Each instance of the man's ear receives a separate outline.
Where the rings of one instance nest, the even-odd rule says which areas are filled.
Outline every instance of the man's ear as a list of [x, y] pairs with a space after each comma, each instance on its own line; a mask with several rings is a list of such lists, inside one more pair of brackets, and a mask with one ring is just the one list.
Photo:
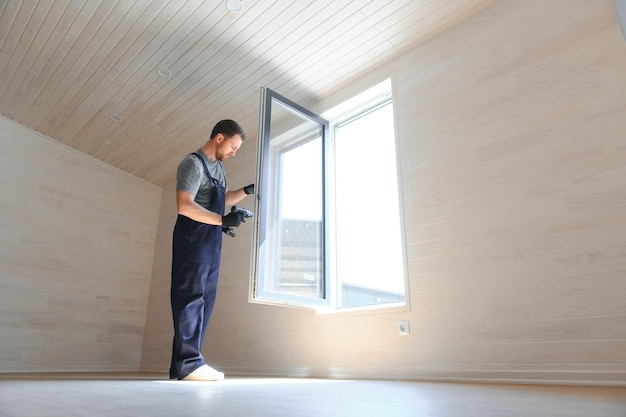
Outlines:
[[216, 143], [220, 143], [224, 138], [224, 135], [221, 133], [217, 133], [215, 137]]

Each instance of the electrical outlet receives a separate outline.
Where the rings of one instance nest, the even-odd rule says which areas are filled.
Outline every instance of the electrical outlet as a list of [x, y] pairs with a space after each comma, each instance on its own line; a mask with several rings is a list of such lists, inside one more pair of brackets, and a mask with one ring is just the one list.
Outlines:
[[398, 335], [410, 335], [410, 324], [408, 320], [404, 320], [406, 321], [398, 321], [397, 323], [397, 327]]

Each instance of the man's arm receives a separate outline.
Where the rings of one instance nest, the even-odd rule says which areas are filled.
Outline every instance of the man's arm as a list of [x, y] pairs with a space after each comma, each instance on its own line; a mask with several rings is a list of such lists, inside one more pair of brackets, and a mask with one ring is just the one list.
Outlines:
[[249, 185], [244, 187], [240, 189], [232, 191], [226, 191], [225, 196], [225, 202], [226, 206], [234, 205], [245, 198], [249, 194], [253, 194], [255, 187], [253, 183]]
[[231, 191], [226, 191], [225, 196], [225, 202], [226, 206], [230, 206], [236, 204], [245, 198], [247, 194], [245, 193], [243, 188], [240, 189]]
[[[176, 200], [178, 213], [198, 222], [216, 225], [222, 225], [222, 216], [216, 213], [207, 210], [194, 201], [195, 196], [189, 192], [178, 190], [176, 190]], [[246, 195], [242, 190], [242, 194]]]

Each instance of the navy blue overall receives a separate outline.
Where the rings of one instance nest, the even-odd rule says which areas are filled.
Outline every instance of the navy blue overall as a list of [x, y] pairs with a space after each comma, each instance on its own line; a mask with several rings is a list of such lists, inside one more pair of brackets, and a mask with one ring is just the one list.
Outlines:
[[[201, 352], [203, 341], [215, 303], [221, 254], [222, 238], [222, 227], [198, 222], [179, 214], [176, 223], [173, 234], [173, 245], [171, 299], [174, 327], [173, 347], [170, 374], [170, 379], [182, 379], [205, 363]], [[225, 187], [212, 177], [203, 158], [194, 153], [202, 162], [206, 173], [216, 188], [209, 206], [204, 208], [223, 216], [225, 208]]]

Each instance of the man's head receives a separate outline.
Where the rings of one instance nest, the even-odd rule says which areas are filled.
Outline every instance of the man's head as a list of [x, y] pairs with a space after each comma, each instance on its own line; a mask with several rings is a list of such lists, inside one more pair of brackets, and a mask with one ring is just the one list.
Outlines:
[[241, 126], [236, 122], [232, 120], [221, 120], [216, 124], [211, 133], [210, 140], [215, 141], [216, 156], [218, 160], [223, 161], [228, 158], [235, 155], [237, 151], [245, 140], [245, 134]]

